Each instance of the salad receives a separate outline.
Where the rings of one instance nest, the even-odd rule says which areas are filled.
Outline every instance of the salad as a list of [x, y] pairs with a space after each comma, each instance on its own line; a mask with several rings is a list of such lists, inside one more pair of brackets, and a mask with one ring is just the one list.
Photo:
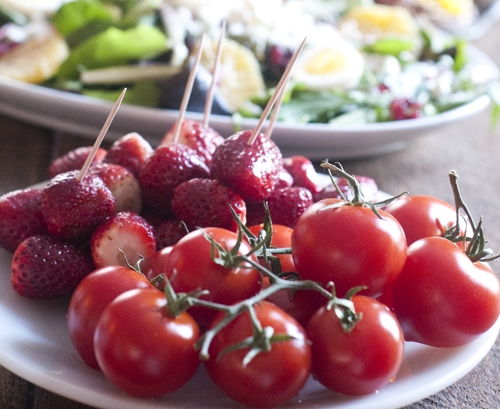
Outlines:
[[297, 46], [307, 36], [307, 44], [292, 72], [278, 119], [287, 122], [356, 124], [410, 119], [437, 114], [467, 103], [486, 93], [495, 79], [492, 70], [468, 61], [467, 42], [442, 30], [443, 22], [461, 24], [477, 14], [477, 5], [471, 0], [452, 1], [444, 0], [381, 1], [363, 0], [220, 0], [216, 2], [204, 0], [0, 0], [0, 76], [108, 100], [114, 101], [125, 86], [129, 88], [124, 103], [160, 108], [178, 109], [187, 79], [192, 56], [203, 33], [208, 36], [188, 110], [202, 112], [210, 81], [222, 22], [227, 23], [227, 37], [224, 42], [218, 85], [212, 112], [237, 117], [259, 117]]

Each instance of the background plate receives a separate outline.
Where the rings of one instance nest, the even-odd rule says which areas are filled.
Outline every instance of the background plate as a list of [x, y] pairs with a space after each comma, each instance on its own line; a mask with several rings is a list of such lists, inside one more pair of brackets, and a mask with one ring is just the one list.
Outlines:
[[[237, 408], [241, 406], [228, 398], [213, 384], [201, 366], [194, 378], [181, 389], [161, 399], [149, 400], [136, 399], [122, 393], [107, 381], [101, 373], [86, 366], [72, 347], [67, 330], [65, 318], [68, 300], [42, 301], [28, 300], [17, 295], [11, 288], [9, 275], [11, 254], [0, 249], [0, 365], [21, 377], [43, 388], [82, 403], [104, 409], [154, 409], [207, 408]], [[404, 361], [395, 381], [375, 394], [359, 397], [350, 397], [339, 395], [327, 390], [310, 378], [301, 394], [283, 407], [290, 408], [300, 407], [330, 409], [396, 409], [422, 399], [439, 391], [455, 382], [476, 366], [489, 351], [498, 335], [500, 322], [471, 344], [456, 348], [435, 348], [413, 343], [406, 343]]]
[[[404, 148], [409, 139], [450, 124], [465, 120], [485, 109], [490, 103], [489, 96], [481, 96], [470, 103], [438, 115], [402, 121], [358, 125], [290, 124], [278, 123], [275, 127], [272, 137], [281, 149], [284, 155], [300, 154], [313, 159], [323, 159], [327, 157], [334, 160], [358, 158], [382, 154]], [[0, 78], [0, 112], [4, 114], [26, 122], [71, 134], [96, 138], [112, 107], [112, 103], [43, 87]], [[139, 133], [155, 146], [176, 120], [179, 111], [147, 108], [123, 104], [109, 131], [107, 138], [112, 140], [134, 131]], [[234, 133], [234, 127], [230, 117], [213, 115], [209, 124], [226, 137]], [[487, 66], [497, 77], [498, 69], [492, 60], [478, 49], [470, 46], [471, 63]], [[243, 129], [252, 128], [258, 121], [253, 119], [245, 119], [242, 124]], [[188, 113], [187, 118], [201, 120], [202, 114]]]

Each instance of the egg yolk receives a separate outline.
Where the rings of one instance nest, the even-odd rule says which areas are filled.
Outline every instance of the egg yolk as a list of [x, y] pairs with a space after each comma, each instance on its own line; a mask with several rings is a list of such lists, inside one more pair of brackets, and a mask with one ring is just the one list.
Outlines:
[[324, 75], [332, 73], [337, 72], [343, 71], [346, 67], [346, 59], [341, 53], [334, 50], [329, 49], [325, 49], [319, 51], [313, 55], [304, 68], [306, 72], [312, 75]]

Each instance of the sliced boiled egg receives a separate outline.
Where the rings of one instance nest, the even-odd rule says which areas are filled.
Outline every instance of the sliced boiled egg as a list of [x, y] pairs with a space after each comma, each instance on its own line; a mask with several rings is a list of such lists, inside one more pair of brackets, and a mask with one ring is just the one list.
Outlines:
[[470, 14], [474, 8], [474, 0], [415, 0], [416, 4], [427, 9], [437, 11], [448, 14], [451, 16], [462, 16]]
[[314, 90], [331, 89], [338, 89], [345, 90], [353, 88], [357, 86], [364, 71], [364, 59], [360, 51], [348, 42], [338, 37], [328, 44], [322, 45], [311, 45], [304, 50], [297, 61], [292, 73], [292, 79], [296, 82], [302, 83], [308, 89]]
[[410, 41], [417, 47], [419, 42], [419, 28], [414, 18], [411, 14], [408, 9], [400, 6], [390, 6], [378, 4], [372, 4], [354, 7], [345, 15], [339, 23], [339, 31], [347, 38], [357, 41], [363, 44], [372, 44], [378, 41], [393, 38]]

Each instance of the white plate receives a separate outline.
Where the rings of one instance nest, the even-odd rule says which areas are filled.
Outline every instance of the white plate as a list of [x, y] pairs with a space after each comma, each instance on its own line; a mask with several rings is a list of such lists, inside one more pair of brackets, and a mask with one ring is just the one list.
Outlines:
[[[144, 409], [161, 408], [166, 409], [191, 408], [236, 408], [241, 407], [225, 396], [213, 385], [202, 367], [192, 380], [185, 387], [161, 399], [143, 400], [127, 396], [111, 385], [101, 373], [86, 366], [79, 358], [72, 346], [66, 328], [65, 315], [68, 300], [44, 301], [35, 301], [22, 298], [11, 289], [9, 272], [11, 255], [0, 249], [0, 365], [27, 380], [48, 390], [79, 402], [104, 409]], [[406, 350], [403, 364], [395, 382], [376, 393], [361, 397], [340, 396], [329, 391], [311, 379], [298, 397], [285, 406], [289, 408], [297, 407], [339, 409], [394, 409], [413, 403], [439, 391], [455, 382], [476, 366], [488, 352], [496, 340], [500, 327], [500, 320], [495, 326], [477, 340], [463, 347], [438, 349], [413, 343], [405, 343]]]
[[[335, 160], [357, 158], [382, 154], [404, 148], [409, 139], [452, 123], [465, 120], [483, 110], [490, 104], [490, 97], [482, 96], [471, 102], [452, 110], [433, 116], [409, 120], [359, 125], [336, 125], [318, 124], [288, 125], [280, 123], [275, 127], [272, 137], [281, 149], [284, 155], [301, 154], [313, 159], [330, 159]], [[20, 120], [63, 132], [96, 138], [112, 107], [111, 103], [92, 98], [0, 78], [0, 112]], [[112, 140], [133, 131], [138, 132], [154, 144], [158, 143], [166, 132], [176, 120], [178, 111], [154, 109], [129, 105], [122, 105], [110, 129], [107, 138]], [[234, 127], [230, 117], [212, 115], [210, 125], [226, 137], [233, 133]], [[470, 59], [475, 64], [486, 66], [496, 77], [498, 69], [492, 60], [478, 49], [470, 46]], [[258, 122], [253, 119], [245, 119], [242, 124], [244, 129], [251, 128]], [[202, 114], [188, 113], [187, 118], [201, 120]]]

